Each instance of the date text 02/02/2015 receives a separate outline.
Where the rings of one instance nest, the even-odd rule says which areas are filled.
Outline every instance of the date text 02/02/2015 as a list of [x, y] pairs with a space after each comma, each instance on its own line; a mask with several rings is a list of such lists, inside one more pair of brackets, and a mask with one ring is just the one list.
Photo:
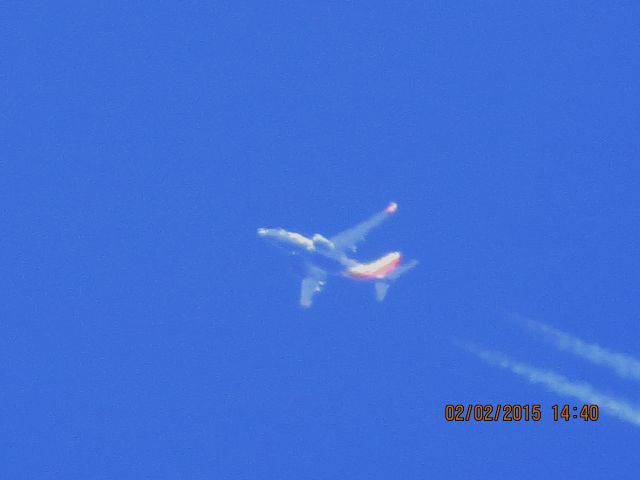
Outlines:
[[[452, 422], [469, 421], [496, 422], [500, 421], [505, 422], [531, 421], [536, 422], [542, 420], [542, 408], [540, 404], [446, 404], [445, 409], [445, 420]], [[574, 406], [566, 405], [552, 405], [552, 417], [554, 421], [562, 420], [567, 421], [572, 420], [595, 421], [599, 420], [599, 406], [594, 404], [588, 405]]]

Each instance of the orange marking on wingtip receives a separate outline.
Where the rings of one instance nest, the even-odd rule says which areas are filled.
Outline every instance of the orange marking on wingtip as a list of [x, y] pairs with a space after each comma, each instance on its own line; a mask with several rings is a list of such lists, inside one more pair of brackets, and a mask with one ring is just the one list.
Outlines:
[[398, 207], [397, 203], [393, 202], [392, 202], [386, 207], [385, 212], [386, 212], [390, 214], [395, 213]]

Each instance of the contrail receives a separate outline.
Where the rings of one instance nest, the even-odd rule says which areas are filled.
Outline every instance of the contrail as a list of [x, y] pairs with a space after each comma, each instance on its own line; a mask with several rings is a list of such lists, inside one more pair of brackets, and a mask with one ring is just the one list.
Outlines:
[[471, 344], [457, 342], [455, 343], [491, 365], [507, 370], [526, 379], [532, 383], [541, 384], [551, 391], [576, 398], [585, 403], [598, 405], [601, 409], [622, 420], [640, 427], [640, 409], [624, 399], [601, 393], [588, 383], [572, 381], [563, 376], [551, 371], [539, 369], [524, 363], [518, 362], [501, 353], [484, 349]]
[[640, 360], [626, 354], [618, 353], [607, 350], [596, 344], [585, 342], [579, 338], [538, 321], [532, 320], [514, 313], [513, 318], [522, 323], [532, 332], [541, 336], [547, 341], [554, 345], [557, 349], [570, 352], [595, 364], [605, 366], [613, 370], [618, 376], [629, 379], [640, 380]]

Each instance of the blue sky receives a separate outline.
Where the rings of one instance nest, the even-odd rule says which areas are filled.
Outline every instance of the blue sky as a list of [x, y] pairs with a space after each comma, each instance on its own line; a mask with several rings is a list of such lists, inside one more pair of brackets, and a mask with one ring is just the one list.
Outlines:
[[[266, 478], [635, 478], [640, 464], [637, 449], [638, 427], [604, 413], [597, 423], [551, 421], [551, 404], [580, 403], [487, 364], [451, 343], [454, 336], [640, 404], [639, 384], [540, 341], [509, 319], [514, 312], [615, 351], [639, 357], [639, 137], [640, 9], [635, 2], [543, 2], [336, 2], [315, 4], [287, 2], [107, 2], [10, 2], [3, 20], [1, 174], [2, 223], [1, 386], [0, 476], [13, 479]], [[258, 226], [281, 226], [305, 233], [334, 234], [384, 207], [391, 199], [399, 203], [398, 215], [364, 243], [358, 254], [367, 261], [397, 248], [422, 263], [377, 303], [370, 286], [333, 280], [308, 312], [297, 307], [299, 283], [282, 256], [254, 235]], [[545, 417], [541, 423], [446, 423], [443, 416], [446, 403], [540, 403]]]

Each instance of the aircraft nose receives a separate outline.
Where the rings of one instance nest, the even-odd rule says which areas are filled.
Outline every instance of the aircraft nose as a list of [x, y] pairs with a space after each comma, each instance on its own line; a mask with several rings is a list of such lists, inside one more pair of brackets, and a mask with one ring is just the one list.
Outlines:
[[265, 236], [268, 232], [269, 231], [265, 228], [258, 228], [257, 230], [257, 234], [261, 236]]

